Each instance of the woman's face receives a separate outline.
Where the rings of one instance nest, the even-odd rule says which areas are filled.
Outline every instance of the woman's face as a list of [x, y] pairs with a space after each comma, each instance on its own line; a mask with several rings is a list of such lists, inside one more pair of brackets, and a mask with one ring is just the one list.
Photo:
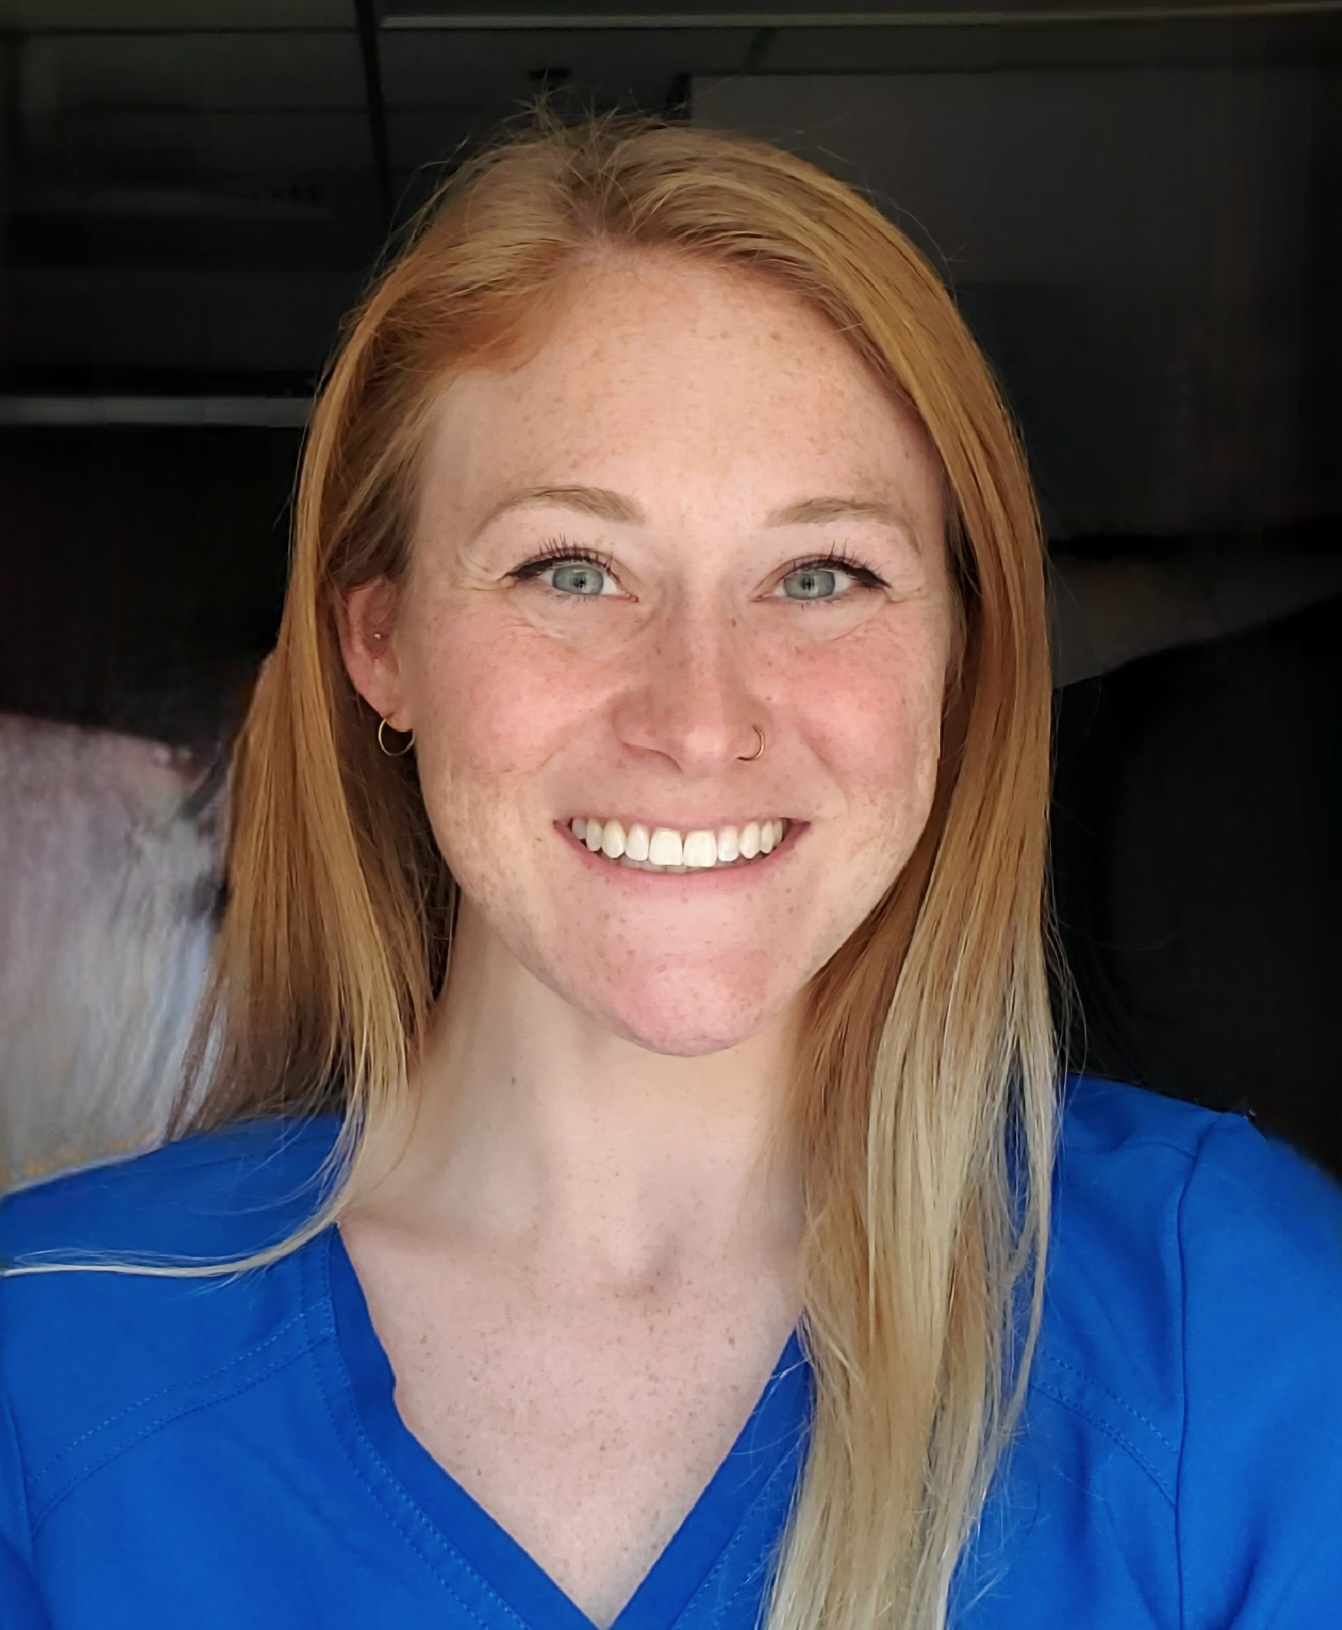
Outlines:
[[[939, 471], [922, 431], [887, 398], [847, 345], [801, 301], [751, 275], [642, 257], [617, 262], [587, 277], [541, 350], [517, 370], [462, 373], [443, 395], [428, 455], [408, 574], [398, 588], [379, 582], [351, 594], [341, 639], [357, 687], [396, 730], [413, 730], [422, 790], [437, 842], [471, 909], [525, 969], [606, 1030], [662, 1054], [704, 1055], [746, 1040], [779, 1016], [869, 913], [904, 866], [928, 818], [936, 776], [952, 622]], [[593, 852], [570, 831], [575, 818], [690, 834], [783, 819], [789, 830], [774, 852], [730, 866], [674, 872], [637, 870]], [[572, 551], [594, 552], [609, 565], [572, 559]], [[831, 552], [854, 564], [824, 566]]]

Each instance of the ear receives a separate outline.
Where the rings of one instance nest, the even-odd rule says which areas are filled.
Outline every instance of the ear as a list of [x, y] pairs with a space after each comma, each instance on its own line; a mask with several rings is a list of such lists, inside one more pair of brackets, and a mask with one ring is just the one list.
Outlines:
[[342, 657], [354, 688], [394, 730], [401, 731], [413, 728], [404, 691], [395, 636], [399, 587], [385, 578], [378, 578], [337, 597], [334, 609]]

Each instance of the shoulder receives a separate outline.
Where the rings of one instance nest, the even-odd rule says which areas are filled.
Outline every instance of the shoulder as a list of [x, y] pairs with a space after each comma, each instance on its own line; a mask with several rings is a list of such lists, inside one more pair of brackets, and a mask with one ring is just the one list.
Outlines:
[[1211, 1111], [1112, 1082], [1073, 1077], [1065, 1097], [1045, 1316], [1035, 1382], [1044, 1398], [1072, 1415], [1136, 1465], [1170, 1510], [1181, 1593], [1189, 1623], [1297, 1624], [1342, 1585], [1333, 1534], [1342, 1522], [1342, 1188], [1310, 1161], [1239, 1115]]
[[307, 1120], [253, 1120], [215, 1132], [192, 1136], [126, 1159], [65, 1173], [19, 1190], [0, 1201], [0, 1270], [43, 1253], [62, 1258], [86, 1253], [221, 1256], [252, 1251], [281, 1236], [317, 1201], [322, 1161], [333, 1145], [338, 1124], [333, 1116]]
[[[1054, 1239], [1059, 1275], [1073, 1271], [1103, 1280], [1108, 1294], [1130, 1310], [1149, 1293], [1152, 1313], [1168, 1311], [1166, 1297], [1203, 1293], [1218, 1274], [1232, 1268], [1240, 1286], [1233, 1311], [1240, 1311], [1257, 1275], [1271, 1267], [1262, 1289], [1282, 1299], [1308, 1288], [1321, 1316], [1336, 1312], [1342, 1293], [1342, 1187], [1303, 1155], [1263, 1133], [1243, 1115], [1210, 1110], [1127, 1085], [1090, 1077], [1071, 1077], [1064, 1099], [1056, 1174]], [[1296, 1314], [1308, 1323], [1314, 1309], [1302, 1304]]]
[[74, 1465], [111, 1435], [151, 1431], [178, 1412], [199, 1407], [251, 1369], [297, 1357], [307, 1345], [303, 1251], [259, 1272], [202, 1277], [110, 1271], [117, 1264], [171, 1266], [234, 1260], [284, 1239], [316, 1210], [322, 1197], [323, 1162], [339, 1129], [334, 1117], [308, 1121], [258, 1121], [190, 1138], [126, 1160], [65, 1174], [19, 1191], [0, 1202], [0, 1390], [27, 1466]]

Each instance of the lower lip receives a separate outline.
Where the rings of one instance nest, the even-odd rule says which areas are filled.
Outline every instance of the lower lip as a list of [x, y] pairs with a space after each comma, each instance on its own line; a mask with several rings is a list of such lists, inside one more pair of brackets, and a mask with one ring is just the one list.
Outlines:
[[634, 867], [624, 866], [588, 849], [585, 843], [576, 838], [567, 823], [555, 823], [555, 829], [588, 867], [609, 879], [639, 891], [676, 891], [674, 885], [682, 885], [685, 891], [696, 893], [702, 890], [718, 891], [747, 886], [750, 879], [767, 874], [775, 864], [789, 855], [809, 823], [792, 821], [780, 842], [767, 856], [759, 856], [746, 865], [691, 869], [683, 873], [644, 871]]

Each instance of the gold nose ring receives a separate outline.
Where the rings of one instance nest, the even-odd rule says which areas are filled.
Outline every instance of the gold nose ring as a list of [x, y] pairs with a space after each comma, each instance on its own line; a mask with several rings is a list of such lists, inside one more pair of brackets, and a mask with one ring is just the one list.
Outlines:
[[751, 762], [759, 758], [762, 754], [765, 748], [765, 739], [764, 734], [757, 725], [752, 727], [759, 738], [759, 745], [755, 753], [741, 756], [743, 762]]

